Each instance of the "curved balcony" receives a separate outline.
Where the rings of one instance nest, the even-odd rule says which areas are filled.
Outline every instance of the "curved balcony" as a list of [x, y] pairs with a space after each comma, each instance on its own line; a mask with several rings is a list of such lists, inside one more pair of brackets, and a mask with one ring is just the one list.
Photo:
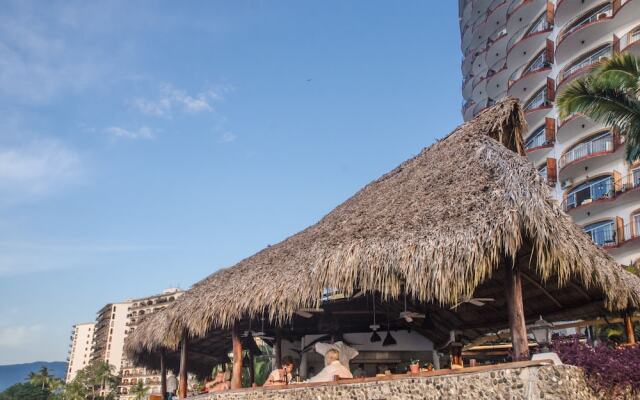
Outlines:
[[521, 101], [528, 97], [531, 91], [531, 88], [536, 88], [545, 83], [547, 75], [551, 70], [551, 64], [546, 61], [544, 51], [542, 51], [531, 61], [517, 69], [513, 72], [509, 78], [508, 85], [508, 94], [521, 100]]
[[552, 140], [548, 140], [546, 133], [545, 125], [543, 124], [533, 131], [527, 138], [524, 145], [527, 157], [535, 166], [545, 159], [554, 146], [554, 142]]
[[509, 7], [507, 11], [507, 32], [515, 32], [530, 24], [530, 22], [538, 15], [544, 11], [546, 4], [546, 0], [514, 0]]
[[595, 7], [603, 1], [601, 0], [558, 0], [556, 6], [554, 19], [557, 26], [563, 26], [571, 20], [577, 15], [581, 15]]
[[478, 77], [478, 79], [474, 82], [472, 92], [471, 98], [476, 99], [474, 100], [482, 99], [487, 97], [486, 88], [487, 81], [491, 76], [488, 71], [484, 74]]
[[471, 71], [476, 76], [483, 74], [487, 69], [488, 65], [486, 61], [487, 48], [485, 47], [476, 54], [473, 63]]
[[604, 36], [608, 37], [612, 31], [611, 21], [613, 20], [613, 8], [611, 2], [607, 2], [592, 9], [586, 13], [577, 17], [563, 28], [558, 35], [555, 54], [557, 64], [563, 64], [568, 61], [569, 57], [574, 54], [582, 52], [586, 48], [591, 47], [599, 42]]
[[472, 119], [473, 115], [473, 111], [475, 107], [475, 103], [473, 100], [469, 100], [463, 105], [462, 110], [463, 119], [466, 121]]
[[572, 80], [591, 71], [601, 62], [611, 57], [612, 52], [612, 48], [610, 44], [607, 44], [596, 49], [596, 50], [579, 57], [574, 61], [568, 64], [559, 74], [557, 79], [558, 79], [557, 91], [559, 92], [561, 87]]
[[504, 97], [506, 94], [507, 85], [508, 71], [505, 60], [497, 60], [499, 61], [492, 66], [491, 71], [495, 71], [489, 78], [487, 81], [486, 90], [488, 97], [496, 99]]
[[552, 108], [552, 102], [548, 100], [546, 86], [540, 89], [525, 102], [523, 108], [526, 120], [529, 126], [537, 126], [542, 123], [543, 118], [545, 117]]
[[463, 60], [461, 65], [461, 69], [462, 75], [466, 78], [468, 78], [471, 73], [471, 69], [475, 58], [475, 54], [471, 54], [470, 56], [466, 56]]
[[622, 148], [620, 140], [610, 132], [606, 131], [595, 135], [588, 139], [573, 146], [560, 157], [559, 162], [559, 174], [562, 179], [575, 176], [584, 172], [584, 168], [588, 165], [590, 170], [594, 170], [603, 166], [611, 161], [611, 157], [606, 157], [611, 155]]
[[592, 132], [599, 126], [592, 120], [581, 114], [574, 114], [560, 122], [556, 134], [556, 142], [561, 143], [565, 143], [580, 137], [584, 137], [586, 133]]
[[640, 201], [640, 170], [636, 170], [623, 177], [616, 172], [596, 177], [575, 186], [568, 193], [562, 205], [564, 211], [570, 213], [574, 220], [583, 220], [613, 207], [617, 208], [635, 205]]
[[489, 37], [485, 62], [490, 66], [494, 64], [499, 60], [505, 58], [508, 41], [507, 38], [507, 33], [505, 28], [499, 28]]
[[587, 225], [583, 228], [586, 234], [590, 236], [591, 240], [597, 245], [603, 248], [614, 248], [619, 245], [621, 238], [618, 237], [618, 233], [616, 227], [615, 219], [611, 219]]
[[486, 23], [490, 30], [493, 30], [500, 26], [506, 26], [506, 17], [508, 8], [507, 3], [510, 1], [506, 0], [496, 0], [490, 5]]
[[614, 177], [610, 174], [607, 175], [596, 177], [575, 186], [570, 190], [562, 203], [562, 207], [565, 212], [570, 212], [582, 208], [593, 207], [598, 201], [611, 199], [615, 196], [614, 183]]
[[640, 25], [635, 27], [626, 33], [620, 38], [619, 47], [621, 52], [628, 52], [640, 57]]
[[474, 108], [473, 115], [474, 117], [479, 114], [479, 113], [492, 106], [495, 104], [495, 101], [491, 99], [487, 98], [486, 98], [479, 102], [478, 102]]
[[547, 37], [548, 38], [553, 26], [546, 21], [546, 16], [542, 13], [533, 24], [522, 29], [511, 38], [507, 47], [507, 64], [512, 66], [521, 65], [529, 60], [541, 50], [545, 46]]
[[462, 92], [463, 98], [468, 99], [470, 96], [472, 92], [473, 86], [473, 75], [470, 75], [469, 77], [464, 80], [462, 87]]

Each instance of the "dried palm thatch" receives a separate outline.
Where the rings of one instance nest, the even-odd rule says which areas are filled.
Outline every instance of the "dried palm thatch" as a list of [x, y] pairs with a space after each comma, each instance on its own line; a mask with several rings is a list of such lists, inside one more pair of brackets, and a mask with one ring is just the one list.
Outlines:
[[544, 281], [551, 277], [562, 286], [572, 278], [582, 287], [600, 290], [607, 309], [617, 310], [640, 306], [640, 279], [626, 272], [588, 238], [552, 200], [547, 186], [524, 156], [521, 132], [526, 128], [520, 105], [514, 99], [506, 99], [458, 128], [448, 136], [362, 189], [315, 224], [295, 235], [203, 280], [139, 331], [129, 345], [131, 351], [152, 350], [158, 346], [177, 349], [180, 334], [186, 330], [192, 337], [200, 337], [216, 329], [226, 329], [237, 320], [250, 316], [265, 315], [274, 323], [284, 323], [297, 309], [317, 306], [326, 287], [351, 295], [357, 290], [380, 293], [384, 298], [396, 298], [404, 291], [420, 302], [450, 305], [469, 295], [509, 260], [514, 260], [525, 245], [530, 249], [529, 267]]

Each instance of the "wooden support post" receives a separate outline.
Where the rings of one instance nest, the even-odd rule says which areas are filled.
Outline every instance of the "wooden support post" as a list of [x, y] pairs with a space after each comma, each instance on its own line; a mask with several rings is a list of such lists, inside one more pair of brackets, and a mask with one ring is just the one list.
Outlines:
[[161, 350], [160, 355], [160, 371], [161, 387], [161, 391], [162, 399], [164, 400], [166, 399], [167, 387], [167, 372], [166, 365], [165, 354], [164, 350]]
[[509, 325], [511, 333], [513, 350], [513, 361], [518, 361], [529, 360], [529, 352], [526, 325], [524, 315], [521, 274], [520, 268], [517, 264], [512, 267], [511, 262], [507, 261], [504, 264], [505, 268], [507, 308], [508, 312]]
[[180, 364], [178, 396], [180, 400], [186, 399], [187, 395], [188, 381], [187, 368], [188, 370], [188, 359], [187, 355], [188, 351], [188, 336], [186, 331], [183, 332], [181, 343]]
[[636, 342], [634, 328], [633, 321], [630, 313], [626, 313], [624, 317], [624, 322], [627, 339], [627, 343], [630, 344], [635, 344]]
[[276, 330], [276, 335], [274, 349], [275, 363], [276, 363], [275, 367], [278, 369], [282, 368], [282, 331], [279, 327]]
[[233, 363], [232, 375], [231, 384], [231, 389], [238, 389], [242, 388], [242, 379], [243, 359], [242, 361], [243, 353], [242, 344], [240, 339], [240, 335], [239, 328], [238, 324], [234, 324], [232, 331], [232, 341]]

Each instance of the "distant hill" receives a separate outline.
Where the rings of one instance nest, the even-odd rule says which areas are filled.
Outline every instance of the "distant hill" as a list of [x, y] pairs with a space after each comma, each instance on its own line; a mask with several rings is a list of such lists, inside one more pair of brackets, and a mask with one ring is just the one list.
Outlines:
[[34, 362], [33, 363], [6, 365], [0, 365], [0, 392], [4, 391], [5, 389], [14, 384], [20, 382], [24, 382], [28, 376], [30, 372], [37, 372], [42, 366], [46, 366], [50, 371], [51, 374], [59, 378], [64, 379], [67, 369], [67, 362]]

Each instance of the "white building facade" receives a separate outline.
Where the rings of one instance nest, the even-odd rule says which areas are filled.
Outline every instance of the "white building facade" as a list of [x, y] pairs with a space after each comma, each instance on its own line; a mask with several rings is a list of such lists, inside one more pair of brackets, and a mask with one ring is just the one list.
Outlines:
[[[182, 295], [184, 292], [176, 288], [166, 289], [160, 294], [150, 296], [143, 298], [132, 300], [128, 309], [125, 336], [134, 331], [139, 323], [147, 316], [163, 309]], [[139, 382], [142, 381], [149, 390], [148, 394], [161, 394], [160, 375], [158, 371], [149, 370], [143, 367], [139, 367], [127, 359], [126, 356], [122, 355], [122, 379], [118, 391], [120, 400], [132, 400], [136, 397], [130, 394], [131, 388]]]
[[463, 117], [468, 120], [503, 97], [510, 96], [518, 98], [522, 102], [529, 129], [525, 142], [528, 157], [548, 183], [553, 193], [564, 209], [595, 243], [606, 249], [620, 264], [629, 264], [640, 259], [640, 163], [625, 162], [624, 142], [618, 133], [577, 114], [560, 121], [554, 100], [570, 81], [586, 74], [613, 53], [628, 52], [640, 56], [640, 0], [459, 0], [463, 78], [462, 93], [464, 98]]
[[92, 323], [83, 323], [72, 326], [71, 340], [68, 358], [68, 367], [65, 379], [67, 383], [72, 381], [75, 377], [78, 371], [84, 368], [90, 363], [94, 341], [94, 335], [95, 323], [91, 322]]
[[127, 332], [128, 313], [132, 303], [130, 300], [124, 302], [108, 304], [99, 311], [95, 331], [95, 342], [94, 346], [93, 359], [107, 362], [114, 367], [114, 371], [117, 375], [121, 370], [124, 358], [124, 343]]

